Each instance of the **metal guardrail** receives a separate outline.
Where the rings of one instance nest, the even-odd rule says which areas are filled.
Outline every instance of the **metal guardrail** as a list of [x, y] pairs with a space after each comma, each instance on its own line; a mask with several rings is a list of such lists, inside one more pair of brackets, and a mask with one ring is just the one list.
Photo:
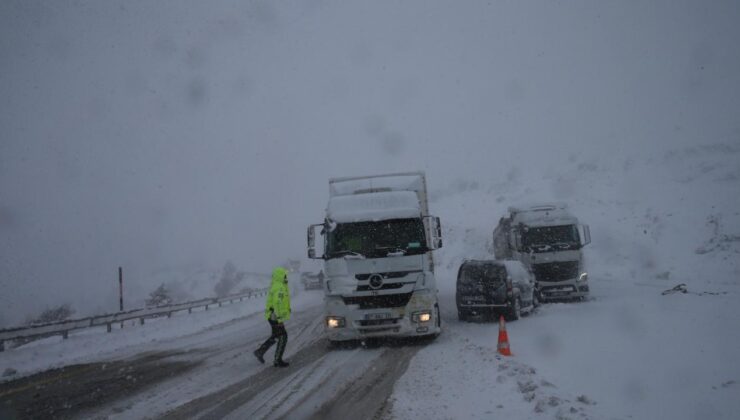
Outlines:
[[107, 325], [107, 332], [112, 332], [112, 324], [137, 319], [142, 326], [147, 318], [152, 318], [165, 315], [169, 317], [176, 312], [187, 310], [190, 314], [193, 309], [204, 307], [206, 311], [213, 305], [221, 306], [224, 304], [260, 296], [267, 294], [268, 288], [217, 298], [209, 298], [193, 301], [132, 310], [71, 320], [67, 320], [5, 329], [0, 329], [0, 352], [5, 350], [5, 341], [61, 334], [65, 340], [70, 331], [74, 330]]

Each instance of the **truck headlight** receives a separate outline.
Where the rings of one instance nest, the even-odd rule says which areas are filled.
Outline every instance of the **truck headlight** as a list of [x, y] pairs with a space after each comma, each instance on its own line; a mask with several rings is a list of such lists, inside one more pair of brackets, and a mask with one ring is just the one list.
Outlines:
[[345, 318], [343, 317], [330, 316], [326, 318], [326, 324], [328, 328], [341, 328], [345, 326]]
[[584, 273], [586, 272], [582, 273], [581, 273], [578, 279], [579, 282], [586, 282], [588, 279], [588, 273]]
[[420, 311], [412, 313], [412, 317], [411, 317], [413, 322], [429, 322], [431, 319], [431, 311], [426, 310], [424, 311]]

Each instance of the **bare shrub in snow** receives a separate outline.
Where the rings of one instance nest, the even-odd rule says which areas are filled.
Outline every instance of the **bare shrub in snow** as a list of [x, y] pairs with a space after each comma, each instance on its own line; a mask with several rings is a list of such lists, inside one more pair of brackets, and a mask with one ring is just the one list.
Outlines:
[[163, 283], [156, 289], [150, 293], [150, 297], [147, 299], [145, 303], [147, 307], [153, 307], [157, 306], [170, 304], [173, 300], [170, 296], [169, 292]]
[[225, 296], [232, 292], [235, 286], [245, 278], [245, 272], [238, 272], [236, 266], [231, 261], [227, 261], [222, 270], [221, 276], [218, 282], [215, 286], [214, 289], [216, 296], [221, 297]]
[[44, 310], [41, 314], [27, 322], [29, 324], [41, 324], [53, 322], [58, 321], [62, 321], [72, 316], [75, 312], [71, 305], [66, 303], [54, 308], [48, 308]]

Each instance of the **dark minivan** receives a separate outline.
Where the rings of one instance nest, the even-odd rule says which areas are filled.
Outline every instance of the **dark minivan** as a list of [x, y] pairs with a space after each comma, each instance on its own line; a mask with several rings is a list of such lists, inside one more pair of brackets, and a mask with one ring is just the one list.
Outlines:
[[520, 318], [521, 314], [531, 312], [538, 304], [535, 276], [521, 262], [513, 260], [466, 260], [461, 265], [458, 272], [456, 291], [456, 301], [460, 320], [467, 321], [472, 317], [504, 315], [508, 320], [515, 320]]

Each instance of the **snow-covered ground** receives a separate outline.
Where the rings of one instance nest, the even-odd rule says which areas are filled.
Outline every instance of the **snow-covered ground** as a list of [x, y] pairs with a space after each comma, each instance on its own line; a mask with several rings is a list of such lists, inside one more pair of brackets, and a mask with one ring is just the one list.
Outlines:
[[[653, 419], [736, 418], [740, 410], [740, 333], [740, 309], [737, 304], [740, 294], [740, 145], [720, 144], [713, 146], [666, 151], [662, 156], [571, 158], [571, 164], [537, 180], [512, 169], [509, 178], [492, 186], [469, 183], [465, 191], [443, 195], [431, 207], [448, 224], [445, 249], [441, 253], [439, 272], [442, 308], [447, 322], [443, 336], [419, 353], [394, 389], [394, 415], [400, 418], [529, 418], [541, 416], [563, 418], [626, 418]], [[490, 258], [491, 231], [508, 206], [523, 201], [568, 198], [574, 213], [591, 226], [593, 243], [585, 248], [593, 298], [585, 303], [544, 305], [535, 315], [507, 325], [514, 356], [501, 360], [495, 357], [498, 324], [462, 324], [455, 319], [454, 280], [462, 258]], [[660, 294], [680, 283], [687, 284], [688, 294]]]
[[[182, 349], [194, 348], [196, 344], [192, 340], [205, 340], [198, 334], [210, 330], [222, 331], [228, 328], [244, 328], [244, 324], [254, 324], [264, 327], [262, 334], [269, 334], [269, 329], [264, 325], [264, 320], [258, 316], [264, 309], [265, 296], [257, 296], [253, 298], [220, 307], [212, 307], [207, 311], [201, 308], [190, 314], [185, 311], [176, 312], [171, 318], [164, 317], [147, 319], [142, 327], [137, 320], [129, 321], [121, 327], [116, 323], [111, 333], [106, 333], [106, 327], [91, 328], [74, 331], [65, 339], [58, 335], [34, 341], [16, 348], [12, 348], [0, 353], [0, 373], [10, 369], [17, 373], [0, 378], [0, 382], [46, 370], [78, 363], [88, 363], [103, 360], [110, 360], [133, 356], [142, 352], [156, 349], [158, 345], [171, 346], [173, 342]], [[315, 293], [301, 293], [297, 286], [294, 290], [293, 306], [294, 310], [317, 305], [322, 299]]]
[[[432, 211], [443, 218], [446, 245], [438, 253], [438, 273], [444, 333], [414, 355], [404, 375], [396, 382], [385, 415], [394, 418], [615, 418], [732, 419], [740, 412], [740, 334], [736, 333], [740, 320], [740, 217], [737, 194], [740, 183], [740, 147], [731, 144], [667, 151], [661, 156], [572, 157], [568, 164], [539, 177], [512, 168], [501, 182], [452, 180], [432, 194]], [[4, 380], [68, 364], [119, 359], [157, 350], [219, 348], [193, 373], [164, 383], [89, 414], [124, 418], [165, 412], [207, 394], [235, 386], [230, 411], [217, 414], [263, 418], [284, 416], [307, 417], [335, 397], [345, 385], [371, 373], [376, 363], [384, 363], [382, 347], [327, 353], [314, 344], [320, 332], [321, 294], [294, 289], [294, 317], [289, 324], [291, 339], [286, 357], [296, 359], [291, 371], [269, 383], [271, 376], [260, 377], [265, 389], [240, 392], [252, 376], [271, 368], [258, 365], [249, 353], [268, 332], [261, 315], [263, 298], [190, 315], [182, 314], [116, 330], [109, 334], [101, 330], [86, 330], [71, 334], [67, 341], [55, 336], [0, 353], [0, 372], [12, 367], [18, 372]], [[497, 323], [459, 323], [454, 302], [455, 272], [464, 258], [489, 258], [492, 227], [511, 203], [567, 198], [574, 213], [591, 226], [593, 242], [585, 249], [593, 296], [585, 303], [546, 303], [534, 314], [507, 325], [514, 357], [496, 356]], [[679, 283], [685, 283], [689, 293], [660, 294]]]

